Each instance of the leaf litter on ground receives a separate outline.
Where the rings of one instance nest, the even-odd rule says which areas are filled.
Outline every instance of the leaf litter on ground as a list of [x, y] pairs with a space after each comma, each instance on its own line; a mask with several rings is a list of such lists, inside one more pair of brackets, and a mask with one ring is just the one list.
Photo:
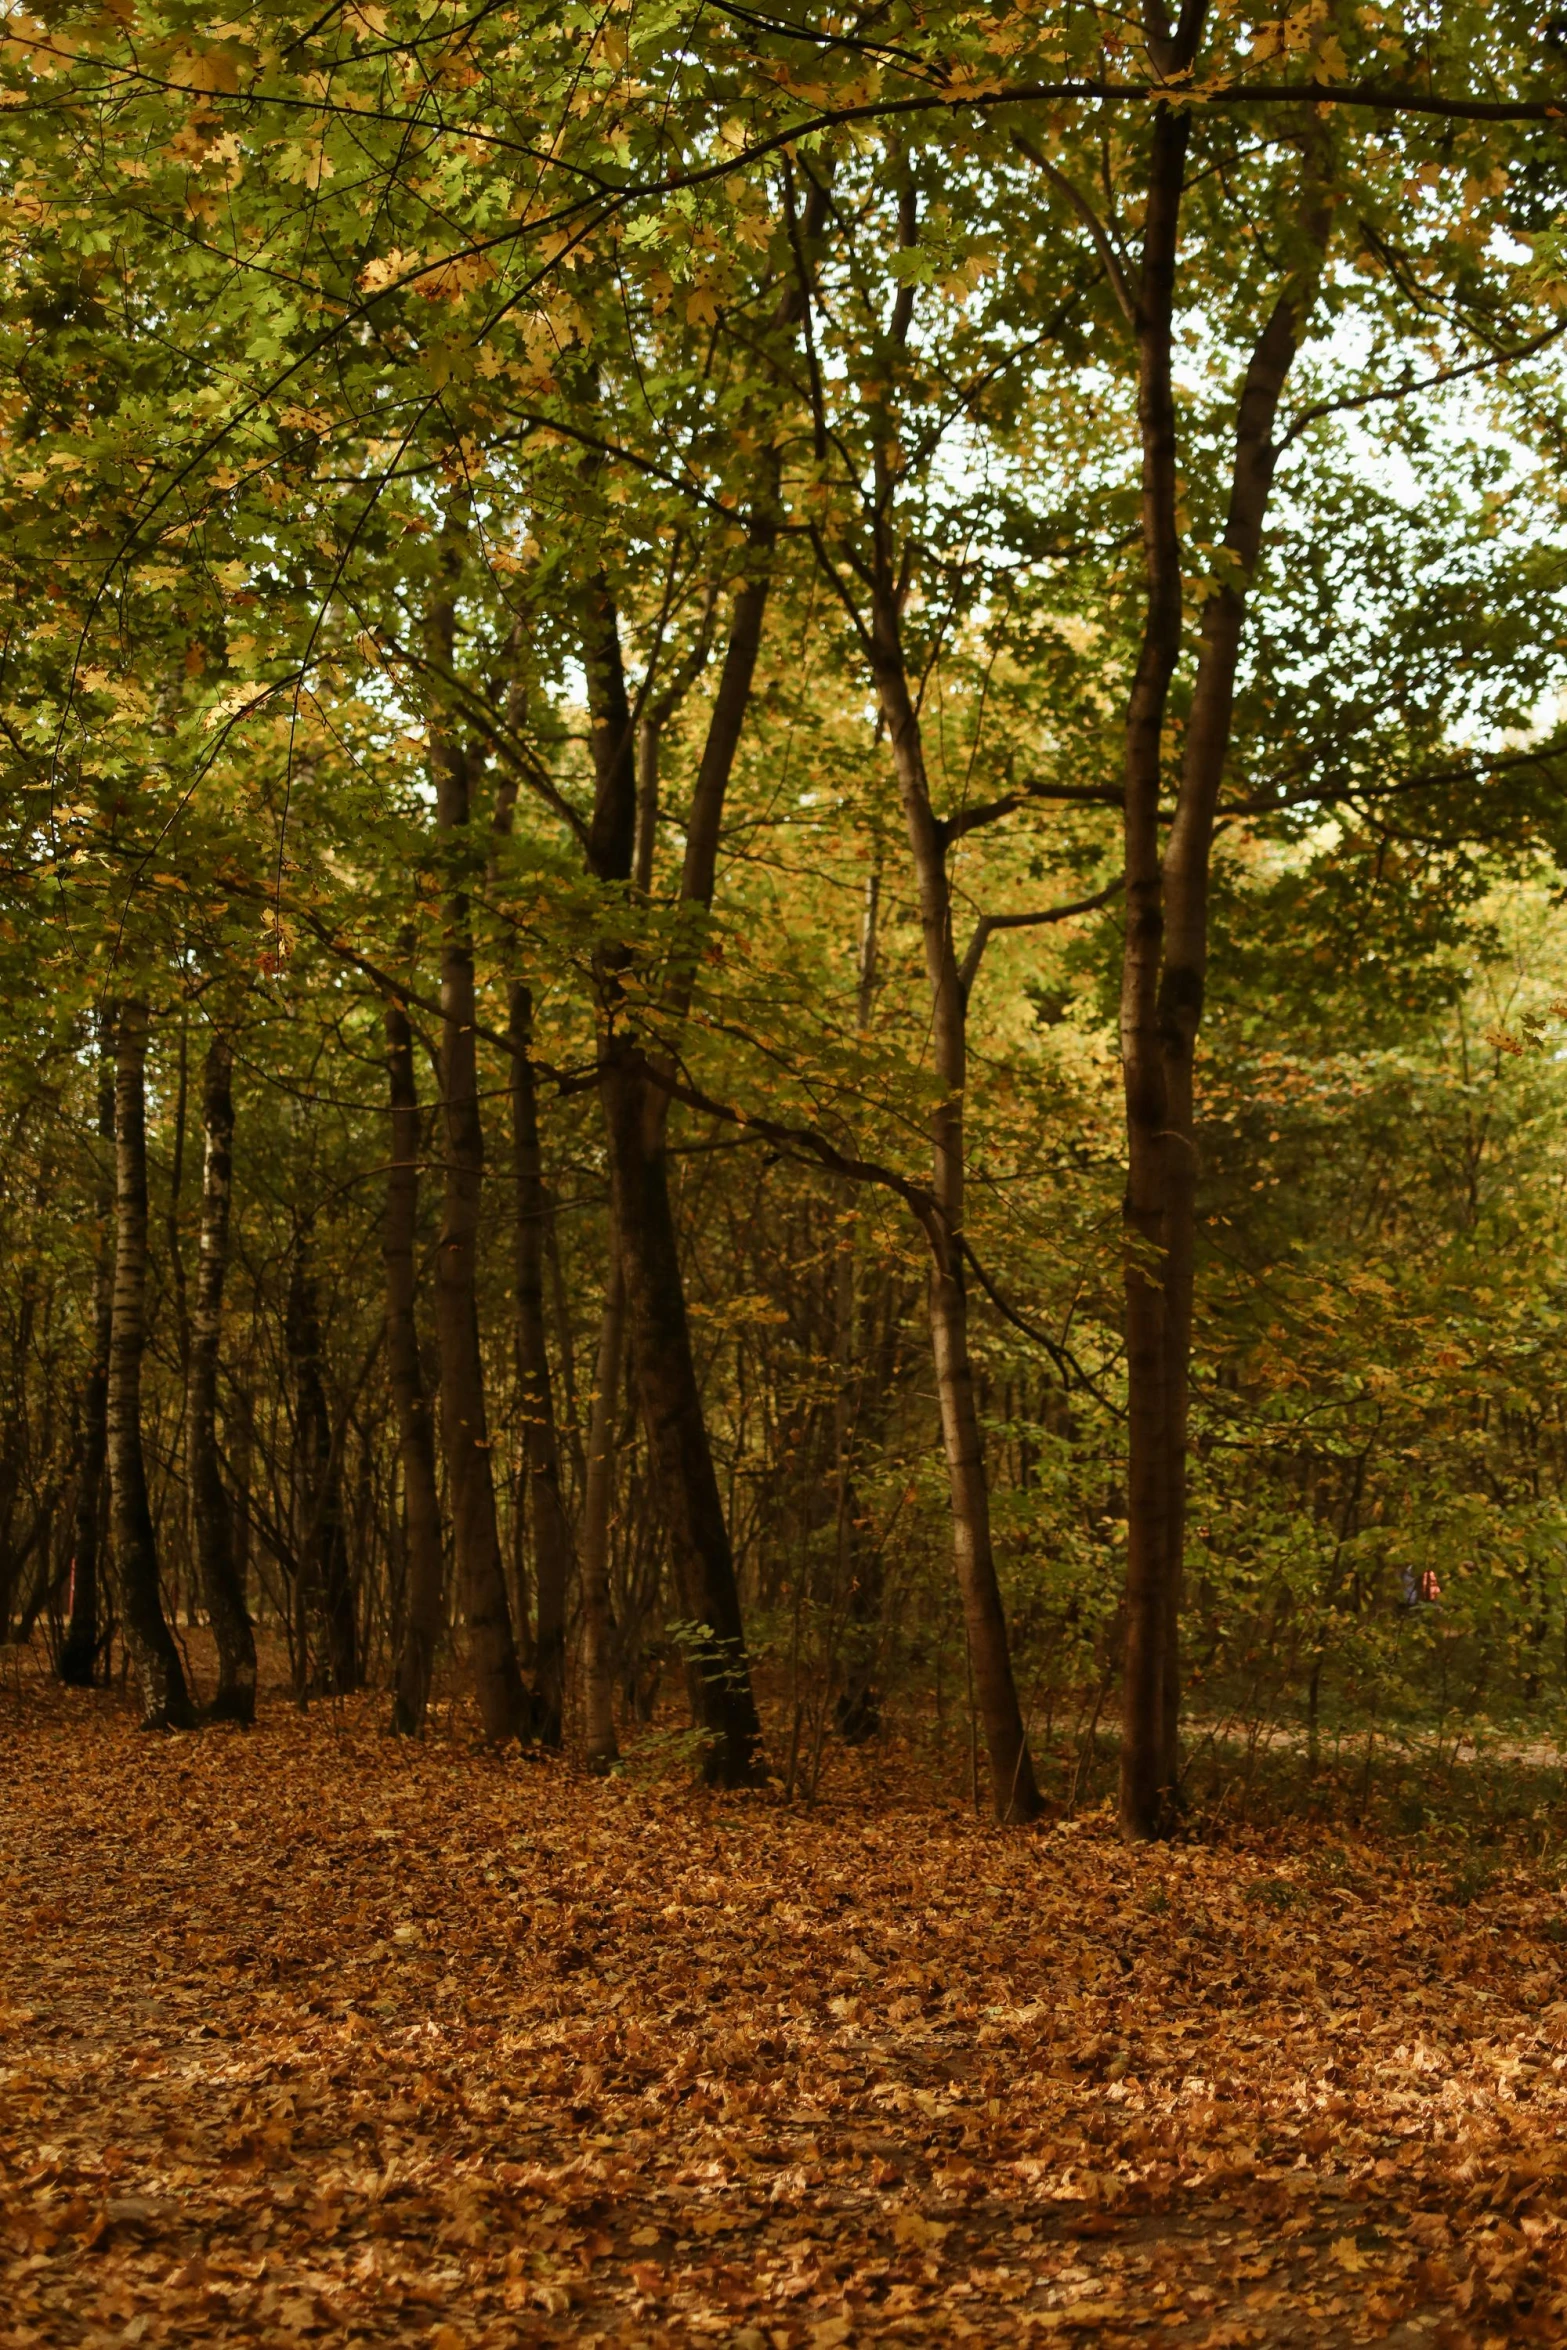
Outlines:
[[301, 1715], [276, 1706], [252, 1734], [143, 1737], [106, 1695], [22, 1689], [0, 1727], [5, 1863], [0, 1883], [0, 2345], [427, 2343], [429, 2350], [506, 2350], [533, 2343], [714, 2344], [757, 2350], [929, 2341], [1181, 2344], [1559, 2342], [1567, 2330], [1567, 2002], [1559, 1893], [1544, 1873], [1503, 1866], [1463, 1904], [1438, 1863], [1310, 1827], [1128, 1852], [1104, 1818], [1012, 1833], [885, 1789], [811, 1811], [491, 1756], [453, 1737], [391, 1742], [370, 1700]]

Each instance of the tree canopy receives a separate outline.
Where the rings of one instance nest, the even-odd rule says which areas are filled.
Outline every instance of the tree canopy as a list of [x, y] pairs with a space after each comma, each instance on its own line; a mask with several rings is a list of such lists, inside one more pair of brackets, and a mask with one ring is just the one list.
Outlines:
[[151, 1721], [254, 1708], [258, 1635], [300, 1697], [374, 1683], [415, 1733], [437, 1685], [472, 1698], [484, 1736], [565, 1745], [607, 1768], [630, 1737], [685, 1737], [707, 1777], [813, 1793], [841, 1747], [897, 1726], [1020, 1820], [1072, 1794], [1119, 1714], [1125, 1832], [1162, 1835], [1190, 1805], [1196, 1756], [1237, 1721], [1323, 1742], [1384, 1716], [1504, 1724], [1563, 1695], [1560, 1189], [1564, 611], [1560, 28], [1531, 6], [1064, 8], [269, 7], [223, 24], [128, 3], [6, 19], [3, 507], [7, 1174], [0, 1573], [11, 1626], [45, 1633], [68, 1680], [101, 1677], [123, 1645]]

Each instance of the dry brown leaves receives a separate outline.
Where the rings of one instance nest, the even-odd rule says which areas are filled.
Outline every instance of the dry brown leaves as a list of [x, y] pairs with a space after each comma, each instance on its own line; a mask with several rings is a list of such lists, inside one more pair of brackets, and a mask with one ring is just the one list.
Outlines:
[[144, 1738], [101, 1696], [0, 1699], [5, 1857], [0, 1922], [0, 2343], [426, 2343], [436, 2350], [549, 2342], [724, 2343], [745, 2350], [940, 2340], [1249, 2344], [1562, 2340], [1567, 2247], [1561, 2222], [1567, 2034], [1559, 1896], [1515, 1874], [1462, 1910], [1385, 1850], [1334, 1851], [1327, 1836], [1129, 1855], [1102, 1824], [1008, 1835], [936, 1809], [787, 1812], [771, 1801], [576, 1780], [562, 1767], [386, 1741], [369, 1709], [301, 1718], [273, 1707], [255, 1734]]

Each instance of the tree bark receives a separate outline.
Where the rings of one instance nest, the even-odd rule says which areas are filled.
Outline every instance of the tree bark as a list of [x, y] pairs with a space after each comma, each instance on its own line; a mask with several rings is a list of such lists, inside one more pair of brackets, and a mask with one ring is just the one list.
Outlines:
[[612, 1214], [610, 1221], [610, 1260], [600, 1327], [595, 1386], [591, 1408], [581, 1547], [582, 1675], [584, 1756], [590, 1770], [607, 1773], [619, 1758], [613, 1699], [613, 1624], [610, 1581], [610, 1542], [616, 1471], [616, 1431], [624, 1372], [625, 1288]]
[[[619, 1759], [614, 1707], [613, 1613], [611, 1585], [611, 1537], [617, 1470], [616, 1435], [625, 1373], [626, 1289], [612, 1200], [607, 1219], [608, 1256], [589, 1427], [581, 1538], [582, 1682], [584, 1758], [591, 1771], [606, 1774]], [[645, 717], [639, 729], [636, 759], [636, 803], [632, 879], [634, 892], [646, 900], [653, 882], [660, 803], [660, 751], [662, 727], [674, 704], [667, 702], [655, 720]]]
[[182, 1010], [180, 1019], [166, 1234], [170, 1277], [182, 1384], [188, 1384], [191, 1332], [181, 1224], [185, 1146], [188, 1119], [189, 1041], [188, 1017]]
[[1169, 1451], [1169, 1337], [1162, 1261], [1167, 1181], [1167, 1085], [1158, 1014], [1163, 925], [1158, 816], [1166, 706], [1181, 642], [1181, 571], [1177, 517], [1177, 444], [1171, 361], [1177, 242], [1190, 118], [1160, 106], [1154, 114], [1137, 323], [1146, 607], [1142, 642], [1128, 707], [1124, 760], [1124, 844], [1127, 907], [1119, 1020], [1129, 1163], [1124, 1204], [1128, 1414], [1128, 1530], [1120, 1794], [1122, 1832], [1134, 1840], [1157, 1835], [1166, 1826], [1174, 1791], [1168, 1773], [1165, 1686], [1174, 1572]]
[[1181, 1690], [1179, 1620], [1183, 1577], [1198, 1168], [1194, 1110], [1194, 1056], [1205, 996], [1210, 872], [1215, 815], [1231, 736], [1234, 697], [1249, 586], [1255, 572], [1278, 453], [1272, 438], [1278, 408], [1315, 295], [1331, 230], [1332, 204], [1316, 177], [1315, 141], [1307, 144], [1304, 198], [1297, 224], [1304, 255], [1276, 300], [1253, 350], [1238, 405], [1226, 526], [1221, 546], [1230, 564], [1203, 606], [1192, 703], [1186, 727], [1179, 792], [1161, 864], [1164, 930], [1158, 1013], [1165, 1091], [1165, 1206], [1163, 1222], [1169, 1546], [1163, 1682], [1163, 1784], [1174, 1790], [1180, 1778], [1179, 1721]]
[[[693, 1358], [667, 1167], [667, 1094], [655, 1085], [644, 1049], [629, 1027], [623, 1004], [624, 949], [602, 952], [596, 969], [600, 1002], [600, 1081], [611, 1175], [612, 1209], [631, 1327], [633, 1368], [685, 1617], [686, 1676], [694, 1718], [707, 1735], [702, 1772], [710, 1784], [742, 1784], [754, 1776], [760, 1739], [734, 1564]], [[617, 615], [606, 583], [599, 579], [585, 598], [582, 639], [593, 723], [596, 793], [588, 846], [590, 866], [600, 882], [624, 886], [632, 880], [637, 824], [637, 797], [632, 722], [621, 657]], [[710, 899], [721, 798], [718, 779], [705, 756], [688, 839], [686, 897], [693, 882]], [[723, 722], [731, 760], [740, 728], [732, 697], [750, 684], [743, 654], [724, 666], [732, 687]]]
[[531, 991], [518, 980], [510, 990], [511, 1079], [516, 1190], [515, 1269], [516, 1328], [529, 1517], [533, 1532], [537, 1612], [532, 1718], [533, 1736], [545, 1746], [559, 1747], [563, 1732], [567, 1603], [575, 1558], [572, 1532], [564, 1503], [544, 1300], [545, 1223], [549, 1211], [542, 1171], [535, 1078], [531, 1060], [533, 1020]]
[[[835, 1708], [838, 1732], [847, 1744], [860, 1744], [875, 1736], [882, 1723], [876, 1680], [883, 1579], [879, 1545], [866, 1549], [856, 1524], [855, 1456], [865, 1444], [864, 1413], [868, 1385], [864, 1357], [862, 1220], [858, 1214], [840, 1242], [835, 1269], [834, 1349], [837, 1380], [834, 1404], [835, 1499], [840, 1587], [847, 1592], [844, 1686]], [[871, 1031], [877, 983], [881, 881], [881, 846], [867, 878], [860, 939], [855, 1032], [862, 1041]]]
[[251, 1472], [254, 1449], [254, 1399], [247, 1380], [230, 1386], [230, 1409], [227, 1422], [228, 1448], [228, 1482], [231, 1499], [231, 1537], [235, 1582], [242, 1602], [247, 1609], [253, 1548]]
[[[761, 1734], [744, 1642], [738, 1583], [693, 1361], [668, 1177], [665, 1137], [671, 1098], [624, 1027], [620, 996], [623, 955], [600, 959], [601, 1065], [618, 1265], [607, 1286], [603, 1351], [614, 1283], [622, 1282], [636, 1385], [688, 1620], [703, 1629], [686, 1665], [695, 1719], [710, 1733], [704, 1770], [710, 1781], [735, 1785], [755, 1776]], [[672, 1028], [689, 1010], [699, 961], [702, 916], [711, 906], [727, 790], [751, 697], [769, 595], [777, 528], [778, 461], [773, 459], [751, 517], [749, 573], [735, 595], [726, 647], [688, 814], [680, 899], [694, 919], [674, 948], [661, 992], [661, 1011]], [[600, 881], [648, 887], [658, 809], [658, 726], [644, 750], [640, 793], [633, 719], [625, 687], [616, 609], [607, 582], [599, 578], [584, 599], [582, 642], [593, 727], [596, 791], [587, 862]], [[792, 329], [804, 313], [804, 288], [791, 282], [780, 293], [773, 323]], [[825, 184], [813, 182], [801, 227], [807, 242], [818, 233], [828, 204]]]
[[70, 1686], [92, 1686], [100, 1638], [101, 1567], [107, 1548], [107, 1412], [115, 1268], [115, 1071], [112, 1010], [100, 1013], [97, 1132], [103, 1145], [95, 1250], [93, 1352], [83, 1398], [80, 1471], [75, 1511], [69, 1617], [59, 1659], [59, 1677]]
[[[1305, 205], [1294, 227], [1306, 251], [1273, 306], [1251, 358], [1240, 399], [1220, 579], [1202, 609], [1198, 664], [1173, 821], [1161, 856], [1158, 831], [1164, 713], [1181, 642], [1181, 574], [1176, 508], [1178, 455], [1171, 364], [1179, 216], [1184, 183], [1187, 117], [1155, 112], [1137, 320], [1147, 602], [1142, 650], [1128, 712], [1125, 762], [1126, 932], [1120, 1019], [1128, 1140], [1126, 1296], [1129, 1442], [1127, 1596], [1120, 1809], [1123, 1832], [1135, 1840], [1163, 1833], [1179, 1805], [1180, 1611], [1184, 1543], [1197, 1180], [1193, 1098], [1194, 1055], [1206, 984], [1209, 879], [1215, 811], [1228, 745], [1247, 589], [1255, 567], [1277, 453], [1271, 437], [1279, 401], [1317, 285], [1331, 221], [1331, 209], [1314, 173], [1315, 134], [1308, 136]], [[1190, 63], [1201, 9], [1181, 36], [1191, 35], [1177, 62]]]
[[233, 1513], [220, 1470], [216, 1417], [223, 1292], [227, 1268], [232, 1180], [232, 1046], [225, 1034], [215, 1033], [206, 1056], [203, 1080], [204, 1163], [195, 1306], [189, 1329], [186, 1442], [192, 1549], [218, 1653], [218, 1680], [208, 1718], [250, 1724], [255, 1717], [256, 1649], [234, 1550]]
[[879, 700], [886, 720], [917, 884], [936, 1071], [944, 1093], [931, 1118], [932, 1186], [938, 1212], [927, 1228], [932, 1254], [929, 1315], [939, 1411], [948, 1472], [954, 1560], [996, 1815], [1001, 1821], [1027, 1821], [1042, 1810], [1013, 1672], [992, 1540], [987, 1473], [968, 1345], [968, 1308], [964, 1253], [965, 1173], [966, 1005], [955, 948], [946, 841], [931, 806], [919, 722], [909, 689], [891, 583], [882, 582], [874, 598], [871, 654]]
[[684, 1622], [683, 1647], [693, 1717], [708, 1736], [702, 1771], [711, 1784], [741, 1785], [754, 1775], [760, 1737], [730, 1540], [703, 1412], [690, 1337], [662, 1128], [648, 1118], [648, 1081], [635, 1051], [616, 1058], [613, 1046], [601, 1064], [615, 1218], [632, 1332], [633, 1369], [671, 1546]]
[[[441, 1071], [446, 1163], [436, 1281], [436, 1318], [440, 1361], [442, 1438], [448, 1470], [457, 1581], [467, 1628], [469, 1655], [484, 1735], [494, 1743], [525, 1735], [529, 1707], [517, 1656], [500, 1539], [492, 1467], [476, 1289], [478, 1242], [484, 1171], [484, 1142], [477, 1083], [475, 973], [467, 894], [461, 860], [471, 843], [472, 760], [442, 725], [433, 723], [432, 739], [438, 827], [449, 858], [441, 991], [442, 1023]], [[454, 624], [452, 605], [444, 601], [432, 612], [431, 633], [441, 667], [451, 670]]]
[[408, 1567], [405, 1609], [397, 1660], [391, 1728], [398, 1735], [422, 1736], [440, 1628], [444, 1591], [444, 1549], [433, 1428], [420, 1357], [416, 1310], [416, 1255], [421, 1127], [409, 1023], [404, 1006], [389, 996], [385, 1006], [391, 1148], [383, 1237], [387, 1357], [403, 1473]]
[[294, 1369], [296, 1400], [296, 1474], [303, 1507], [303, 1538], [299, 1545], [301, 1638], [307, 1639], [312, 1615], [320, 1625], [318, 1685], [334, 1696], [352, 1692], [360, 1682], [357, 1623], [343, 1511], [340, 1449], [335, 1439], [323, 1376], [319, 1296], [313, 1258], [313, 1217], [304, 1214], [296, 1226], [287, 1309], [287, 1342]]
[[178, 1651], [163, 1611], [156, 1542], [148, 1495], [141, 1428], [141, 1373], [145, 1348], [148, 1247], [148, 1194], [145, 1130], [145, 1063], [149, 1024], [146, 1004], [133, 998], [120, 1006], [116, 1051], [115, 1120], [116, 1168], [116, 1243], [107, 1406], [107, 1445], [116, 1561], [124, 1636], [138, 1680], [144, 1728], [190, 1728], [196, 1719]]

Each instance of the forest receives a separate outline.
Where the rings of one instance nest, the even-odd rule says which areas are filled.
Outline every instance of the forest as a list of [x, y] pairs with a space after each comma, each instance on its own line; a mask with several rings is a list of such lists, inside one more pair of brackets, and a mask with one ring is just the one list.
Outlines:
[[211, 22], [185, 0], [9, 0], [0, 28], [0, 2098], [0, 2345], [693, 2342], [769, 2350], [928, 2340], [1487, 2345], [1567, 2332], [1567, 515], [1567, 19], [1526, 0], [992, 0], [326, 0]]

